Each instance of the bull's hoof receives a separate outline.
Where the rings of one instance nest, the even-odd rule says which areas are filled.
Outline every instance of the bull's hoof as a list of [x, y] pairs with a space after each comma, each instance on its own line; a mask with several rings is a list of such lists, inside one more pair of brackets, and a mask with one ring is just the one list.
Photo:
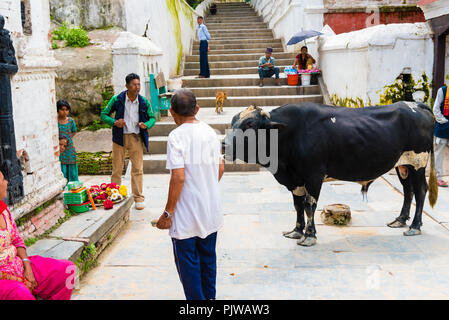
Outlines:
[[306, 238], [302, 241], [300, 241], [298, 240], [297, 244], [305, 247], [309, 247], [315, 245], [317, 241], [317, 239], [313, 237], [304, 237]]
[[290, 239], [299, 239], [304, 238], [304, 235], [301, 233], [295, 230], [294, 230], [287, 232], [283, 232], [283, 236]]
[[403, 228], [407, 226], [406, 223], [404, 223], [396, 219], [392, 222], [386, 225], [389, 227], [392, 228]]
[[411, 236], [422, 235], [421, 230], [410, 228], [409, 230], [404, 232], [404, 236]]

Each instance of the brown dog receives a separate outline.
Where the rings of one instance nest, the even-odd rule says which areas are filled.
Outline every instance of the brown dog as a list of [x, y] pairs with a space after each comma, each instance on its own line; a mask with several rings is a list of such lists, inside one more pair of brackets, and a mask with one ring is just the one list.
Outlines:
[[221, 91], [218, 91], [216, 95], [216, 110], [217, 114], [219, 114], [223, 112], [223, 108], [224, 102], [227, 98], [227, 94], [225, 92]]

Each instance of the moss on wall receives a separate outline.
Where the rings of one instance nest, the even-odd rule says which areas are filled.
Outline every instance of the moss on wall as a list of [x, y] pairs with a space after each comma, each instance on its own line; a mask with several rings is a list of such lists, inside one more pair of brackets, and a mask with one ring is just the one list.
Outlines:
[[190, 22], [190, 25], [193, 30], [195, 27], [194, 22], [193, 11], [192, 7], [190, 7], [188, 3], [187, 3], [183, 0], [181, 0], [181, 7], [184, 14]]
[[179, 6], [180, 8], [179, 0], [166, 0], [167, 6], [170, 13], [172, 17], [174, 25], [174, 34], [177, 46], [177, 61], [175, 70], [176, 74], [179, 74], [180, 69], [181, 65], [183, 48], [182, 43], [181, 32], [181, 28], [179, 16]]
[[333, 94], [330, 98], [331, 98], [332, 103], [337, 106], [352, 108], [362, 108], [366, 106], [371, 106], [372, 104], [370, 98], [366, 103], [362, 98], [358, 97], [354, 98], [347, 97], [343, 98], [338, 96], [337, 94]]
[[[386, 105], [405, 100], [405, 88], [401, 75], [392, 84], [384, 86], [383, 91], [380, 95], [380, 105]], [[416, 82], [412, 75], [411, 80], [411, 88], [412, 94], [419, 91], [424, 91], [424, 103], [431, 104], [431, 95], [430, 93], [431, 89], [431, 85], [428, 77], [426, 73], [422, 73], [420, 79]], [[379, 89], [378, 93], [381, 91]]]
[[92, 153], [84, 152], [77, 154], [78, 162], [78, 169], [80, 175], [107, 175], [111, 174], [112, 170], [112, 153]]

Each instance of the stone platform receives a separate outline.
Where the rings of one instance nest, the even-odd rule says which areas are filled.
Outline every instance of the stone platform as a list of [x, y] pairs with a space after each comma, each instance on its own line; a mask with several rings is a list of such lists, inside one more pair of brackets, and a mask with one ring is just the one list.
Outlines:
[[[368, 195], [368, 202], [363, 202], [359, 184], [335, 181], [324, 184], [316, 213], [318, 243], [314, 247], [306, 248], [297, 245], [295, 240], [284, 238], [281, 233], [294, 227], [296, 217], [291, 194], [274, 180], [271, 174], [262, 171], [250, 173], [225, 173], [220, 185], [222, 210], [224, 214], [224, 225], [218, 235], [217, 252], [218, 258], [217, 299], [443, 299], [449, 299], [449, 201], [449, 188], [441, 189], [436, 209], [430, 209], [426, 203], [421, 236], [405, 237], [401, 233], [406, 229], [392, 229], [385, 226], [399, 214], [403, 200], [402, 194], [395, 189], [397, 177], [388, 174], [372, 183]], [[150, 222], [162, 213], [168, 192], [169, 175], [144, 175], [144, 190], [147, 208], [142, 211], [131, 210], [129, 223], [117, 239], [99, 258], [97, 267], [81, 280], [79, 291], [74, 294], [73, 299], [185, 299], [174, 262], [171, 241], [167, 232], [153, 228]], [[346, 227], [329, 226], [321, 224], [319, 214], [324, 206], [332, 203], [344, 203], [352, 208], [352, 224]]]
[[[105, 210], [101, 207], [87, 212], [75, 215], [62, 224], [47, 237], [38, 241], [27, 249], [29, 255], [39, 255], [59, 259], [65, 259], [75, 262], [80, 257], [82, 252], [85, 247], [94, 244], [96, 249], [95, 256], [90, 258], [94, 259], [99, 256], [106, 246], [112, 242], [129, 219], [130, 209], [134, 201], [132, 197], [129, 197], [122, 202], [116, 205], [110, 210]], [[81, 180], [86, 182], [86, 179]]]

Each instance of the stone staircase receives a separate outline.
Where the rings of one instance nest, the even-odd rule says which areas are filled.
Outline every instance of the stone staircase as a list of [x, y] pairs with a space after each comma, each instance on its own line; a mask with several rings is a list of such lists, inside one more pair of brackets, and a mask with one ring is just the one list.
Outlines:
[[[200, 107], [198, 118], [212, 126], [221, 137], [225, 135], [225, 130], [230, 127], [231, 120], [234, 115], [252, 105], [260, 106], [269, 111], [279, 106], [289, 103], [300, 103], [308, 101], [317, 102], [322, 102], [323, 98], [318, 85], [303, 86], [287, 86], [287, 80], [284, 71], [285, 66], [290, 66], [294, 63], [295, 53], [290, 53], [285, 51], [280, 40], [274, 38], [273, 33], [263, 21], [250, 6], [242, 2], [217, 4], [217, 15], [205, 17], [205, 23], [211, 35], [209, 58], [211, 77], [207, 79], [195, 79], [200, 72], [199, 57], [199, 41], [194, 41], [191, 56], [186, 57], [184, 69], [183, 86], [192, 90], [196, 96]], [[144, 173], [165, 173], [167, 136], [176, 126], [171, 117], [165, 117], [150, 130], [150, 154], [144, 155]], [[266, 47], [272, 47], [277, 66], [281, 69], [281, 86], [274, 86], [274, 78], [264, 80], [265, 87], [258, 87], [258, 60], [264, 53]], [[215, 111], [215, 98], [217, 90], [227, 92], [228, 99], [224, 105], [224, 112], [218, 116]], [[242, 163], [225, 164], [225, 171], [259, 171], [259, 166]]]

